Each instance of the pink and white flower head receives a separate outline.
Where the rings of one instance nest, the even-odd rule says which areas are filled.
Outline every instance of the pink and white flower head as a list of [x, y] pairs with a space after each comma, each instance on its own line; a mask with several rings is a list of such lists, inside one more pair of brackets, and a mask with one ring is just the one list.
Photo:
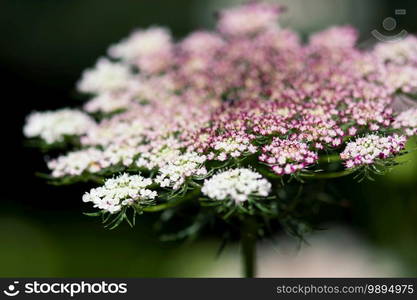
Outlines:
[[155, 178], [155, 182], [160, 184], [161, 187], [170, 187], [175, 190], [179, 189], [186, 179], [195, 176], [204, 176], [207, 172], [206, 168], [203, 165], [206, 160], [206, 156], [198, 154], [194, 152], [184, 153], [185, 154], [178, 155], [176, 159], [169, 162], [160, 168], [157, 177]]
[[165, 70], [172, 63], [173, 47], [172, 38], [170, 33], [167, 29], [159, 27], [153, 27], [146, 30], [139, 30], [135, 32], [129, 37], [118, 44], [114, 45], [109, 48], [109, 55], [112, 57], [121, 59], [132, 63], [138, 66], [141, 71], [148, 73], [157, 73]]
[[[68, 153], [50, 162], [49, 166], [54, 177], [71, 176], [99, 172], [112, 166], [141, 169], [164, 189], [179, 190], [192, 180], [211, 174], [211, 167], [220, 163], [235, 168], [238, 163], [248, 162], [255, 168], [262, 162], [268, 165], [279, 175], [295, 174], [306, 168], [313, 169], [321, 152], [340, 153], [348, 168], [397, 155], [404, 145], [404, 136], [380, 137], [379, 132], [396, 130], [405, 135], [416, 135], [416, 110], [412, 109], [397, 115], [393, 103], [406, 94], [417, 91], [417, 66], [415, 62], [415, 38], [411, 37], [395, 45], [386, 44], [364, 51], [355, 47], [357, 32], [349, 26], [334, 27], [314, 35], [307, 44], [300, 43], [296, 32], [281, 29], [277, 23], [281, 10], [280, 6], [259, 2], [250, 3], [220, 12], [216, 31], [197, 31], [175, 44], [168, 30], [158, 27], [135, 31], [131, 36], [110, 48], [109, 53], [116, 62], [103, 57], [95, 67], [84, 72], [78, 86], [81, 91], [95, 95], [83, 108], [90, 113], [102, 112], [107, 113], [98, 125], [86, 115], [77, 124], [71, 122], [64, 134], [76, 133], [79, 137], [83, 150]], [[33, 123], [30, 119], [24, 133], [28, 136], [39, 136], [47, 140], [56, 140], [64, 133], [59, 126], [49, 126], [66, 119], [62, 117], [44, 122], [39, 118]], [[368, 135], [346, 145], [347, 138], [355, 140], [360, 133]]]
[[153, 183], [151, 179], [143, 177], [139, 175], [129, 175], [125, 173], [115, 178], [107, 179], [103, 186], [91, 189], [90, 192], [85, 193], [83, 197], [83, 202], [92, 202], [95, 207], [108, 212], [112, 214], [120, 211], [123, 207], [132, 205], [145, 206], [150, 204], [157, 196], [157, 192], [147, 188]]
[[305, 143], [296, 141], [284, 140], [278, 138], [274, 138], [271, 144], [267, 145], [262, 148], [262, 153], [259, 160], [271, 166], [273, 171], [278, 175], [291, 174], [301, 170], [310, 165], [314, 164], [318, 159], [317, 153], [309, 150], [309, 146]]
[[336, 48], [345, 48], [349, 49], [354, 47], [357, 41], [358, 37], [358, 33], [353, 27], [349, 26], [340, 26], [336, 27], [332, 27], [324, 31], [319, 32], [310, 37], [310, 45], [315, 47]]
[[203, 194], [214, 200], [220, 201], [231, 200], [237, 204], [248, 201], [251, 196], [262, 197], [266, 197], [269, 195], [272, 186], [270, 182], [263, 178], [261, 174], [246, 168], [239, 168], [237, 169], [230, 169], [212, 176], [211, 178], [205, 180], [202, 190]]
[[77, 87], [79, 91], [84, 93], [99, 94], [109, 92], [115, 92], [124, 90], [128, 87], [133, 76], [128, 65], [121, 63], [112, 62], [106, 58], [100, 58], [97, 63], [95, 67], [91, 69], [87, 69], [83, 74], [81, 80], [78, 82]]
[[101, 150], [93, 148], [89, 148], [81, 150], [70, 152], [65, 155], [59, 157], [48, 162], [48, 167], [52, 172], [52, 177], [77, 176], [82, 174], [85, 172], [95, 173], [108, 166], [102, 164], [103, 153]]
[[132, 100], [128, 93], [114, 93], [109, 92], [103, 93], [98, 95], [87, 102], [84, 106], [84, 110], [90, 113], [102, 112], [105, 113], [110, 113], [114, 112], [118, 110], [126, 109], [130, 104]]
[[277, 25], [278, 21], [278, 18], [282, 11], [282, 7], [278, 5], [253, 1], [238, 7], [227, 9], [220, 12], [218, 23], [218, 28], [221, 33], [226, 35], [235, 36], [254, 34]]
[[88, 115], [80, 110], [70, 109], [61, 109], [56, 111], [34, 112], [27, 117], [23, 132], [26, 137], [31, 138], [39, 137], [47, 143], [50, 144], [63, 141], [65, 136], [79, 136], [84, 135], [87, 131], [96, 126], [95, 121]]
[[187, 77], [191, 76], [195, 77], [202, 73], [206, 72], [207, 69], [211, 67], [212, 62], [223, 48], [227, 45], [223, 38], [217, 33], [206, 31], [199, 31], [191, 34], [178, 44], [179, 54], [176, 62], [182, 66], [180, 72], [182, 75]]
[[377, 159], [386, 159], [400, 153], [405, 148], [405, 144], [407, 140], [405, 136], [394, 135], [390, 136], [380, 136], [375, 134], [371, 134], [360, 138], [348, 143], [344, 151], [340, 155], [341, 159], [344, 161], [347, 168], [351, 168], [360, 166], [373, 164]]
[[417, 108], [412, 108], [410, 109], [405, 111], [399, 114], [395, 119], [394, 124], [393, 122], [393, 127], [397, 129], [401, 129], [405, 131], [405, 133], [409, 136], [416, 135], [417, 133]]
[[218, 34], [213, 32], [205, 31], [199, 31], [191, 34], [182, 41], [179, 45], [182, 51], [188, 54], [193, 55], [204, 55], [211, 54], [226, 45], [224, 39]]
[[384, 63], [392, 63], [402, 65], [408, 63], [417, 64], [417, 37], [410, 35], [406, 37], [406, 38], [390, 42], [380, 43], [376, 45], [373, 52], [376, 58], [380, 61]]

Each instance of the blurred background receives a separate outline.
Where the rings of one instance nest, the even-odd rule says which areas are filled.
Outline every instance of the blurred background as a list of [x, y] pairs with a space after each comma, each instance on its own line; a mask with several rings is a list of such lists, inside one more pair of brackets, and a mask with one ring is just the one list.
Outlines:
[[[152, 229], [153, 216], [142, 217], [134, 230], [124, 225], [112, 231], [104, 229], [98, 220], [81, 215], [89, 208], [80, 200], [84, 190], [83, 186], [59, 187], [48, 186], [33, 173], [45, 170], [43, 158], [37, 150], [23, 147], [22, 128], [25, 116], [33, 110], [45, 110], [78, 105], [74, 85], [84, 69], [93, 65], [98, 57], [104, 55], [108, 46], [128, 35], [134, 28], [155, 25], [169, 26], [175, 37], [180, 38], [196, 28], [212, 28], [214, 24], [214, 13], [221, 8], [242, 2], [235, 0], [126, 0], [112, 1], [89, 0], [0, 0], [0, 67], [2, 75], [3, 130], [2, 189], [0, 200], [0, 277], [54, 276], [65, 277], [168, 277], [239, 276], [239, 250], [237, 245], [230, 245], [220, 257], [215, 256], [221, 241], [214, 235], [189, 243], [161, 243]], [[344, 191], [340, 196], [346, 204], [344, 208], [332, 206], [326, 207], [319, 215], [323, 229], [307, 239], [309, 243], [299, 250], [296, 242], [278, 235], [273, 241], [265, 241], [259, 247], [260, 276], [417, 276], [417, 155], [411, 154], [403, 159], [411, 161], [375, 182], [351, 185], [340, 179], [331, 184], [340, 185]], [[364, 43], [373, 42], [371, 31], [375, 29], [388, 36], [405, 29], [410, 33], [417, 33], [417, 14], [414, 1], [362, 0], [276, 0], [289, 8], [282, 24], [298, 30], [303, 37], [334, 24], [351, 24], [358, 28]], [[391, 32], [385, 32], [381, 22], [388, 17], [395, 17], [398, 26]], [[396, 16], [395, 9], [406, 9], [406, 15]]]

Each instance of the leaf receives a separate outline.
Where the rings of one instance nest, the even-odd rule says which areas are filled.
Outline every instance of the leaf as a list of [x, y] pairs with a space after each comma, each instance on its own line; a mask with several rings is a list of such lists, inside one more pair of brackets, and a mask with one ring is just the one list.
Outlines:
[[85, 215], [91, 217], [98, 217], [103, 215], [105, 213], [102, 211], [98, 211], [100, 212], [88, 213], [82, 213]]

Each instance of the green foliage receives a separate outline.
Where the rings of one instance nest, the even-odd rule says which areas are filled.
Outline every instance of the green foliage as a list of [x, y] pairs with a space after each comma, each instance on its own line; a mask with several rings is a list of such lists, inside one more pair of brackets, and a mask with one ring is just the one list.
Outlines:
[[27, 139], [23, 142], [25, 146], [31, 148], [35, 148], [44, 153], [51, 153], [66, 150], [72, 150], [81, 148], [80, 140], [79, 136], [68, 135], [64, 135], [61, 140], [53, 143], [48, 143], [41, 138], [35, 138]]
[[[354, 177], [358, 182], [362, 182], [366, 179], [369, 180], [374, 181], [374, 175], [382, 176], [385, 175], [389, 172], [396, 166], [404, 163], [399, 161], [394, 158], [389, 158], [387, 159], [380, 159], [376, 160], [373, 164], [365, 165], [355, 168], [356, 175]], [[407, 152], [404, 151], [401, 155], [405, 155]]]
[[[264, 238], [272, 236], [277, 230], [281, 230], [298, 239], [303, 240], [304, 236], [316, 227], [312, 216], [318, 213], [321, 205], [326, 204], [338, 205], [338, 201], [333, 198], [330, 192], [326, 188], [326, 184], [329, 180], [351, 175], [360, 182], [366, 179], [373, 180], [373, 175], [383, 175], [400, 163], [394, 158], [377, 160], [374, 164], [345, 170], [338, 152], [325, 150], [324, 148], [317, 163], [309, 168], [289, 175], [280, 176], [272, 172], [271, 168], [267, 165], [258, 161], [259, 153], [248, 153], [238, 158], [230, 158], [225, 161], [209, 161], [205, 163], [207, 174], [188, 178], [184, 184], [177, 190], [163, 188], [154, 183], [150, 188], [158, 192], [158, 198], [147, 203], [135, 204], [125, 206], [118, 212], [112, 214], [106, 211], [84, 214], [93, 217], [99, 217], [106, 228], [115, 229], [124, 222], [133, 227], [136, 223], [136, 217], [144, 213], [156, 213], [160, 216], [156, 226], [161, 235], [161, 240], [170, 241], [189, 239], [194, 239], [210, 228], [221, 235], [226, 245], [227, 241], [239, 237], [240, 229], [248, 218], [253, 219], [256, 225], [256, 238]], [[230, 199], [219, 201], [210, 199], [201, 195], [201, 188], [205, 179], [224, 169], [235, 168], [248, 167], [260, 173], [272, 183], [272, 193], [267, 197], [258, 197], [252, 194], [246, 202], [237, 203]], [[124, 172], [134, 174], [143, 173], [147, 176], [152, 178], [156, 176], [157, 170], [148, 171], [132, 166], [128, 167], [118, 164], [94, 173], [85, 172], [78, 176], [68, 176], [56, 178], [46, 174], [37, 174], [53, 185], [67, 185], [79, 182], [91, 182], [102, 185], [106, 179]], [[39, 142], [33, 144], [46, 150], [59, 149], [58, 145], [47, 147]], [[270, 142], [270, 139], [260, 138], [255, 141], [260, 145]], [[66, 143], [71, 142], [73, 146], [77, 147], [76, 139], [69, 139]]]

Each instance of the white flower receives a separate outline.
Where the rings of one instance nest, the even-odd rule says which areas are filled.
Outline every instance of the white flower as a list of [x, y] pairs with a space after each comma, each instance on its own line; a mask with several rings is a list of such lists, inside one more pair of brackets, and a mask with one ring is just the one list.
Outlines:
[[172, 44], [172, 39], [170, 33], [167, 29], [158, 27], [153, 27], [146, 30], [139, 30], [132, 33], [128, 38], [123, 40], [118, 44], [114, 45], [109, 48], [109, 54], [111, 57], [124, 59], [128, 61], [133, 61], [139, 57], [148, 56], [152, 55], [158, 52], [167, 48], [171, 48]]
[[149, 151], [147, 145], [144, 146], [140, 149], [143, 149], [140, 156], [136, 162], [137, 166], [151, 170], [157, 167], [161, 168], [162, 167], [176, 160], [181, 156], [181, 152], [177, 149], [169, 146], [169, 142], [158, 147], [153, 148]]
[[62, 109], [57, 111], [35, 112], [29, 115], [23, 130], [25, 136], [30, 138], [39, 137], [49, 144], [56, 142], [62, 141], [65, 135], [71, 136], [72, 135], [84, 135], [88, 129], [95, 126], [94, 120], [86, 114], [78, 110], [68, 109]]
[[127, 108], [131, 101], [131, 97], [125, 93], [123, 94], [107, 92], [98, 95], [87, 102], [84, 106], [84, 108], [86, 111], [91, 113], [98, 112], [110, 113], [118, 110]]
[[176, 159], [161, 167], [159, 170], [158, 176], [156, 177], [155, 182], [159, 183], [161, 187], [171, 187], [175, 190], [179, 188], [184, 182], [186, 178], [193, 176], [205, 175], [207, 171], [203, 164], [206, 160], [206, 156], [201, 156], [194, 152], [190, 152], [178, 156]]
[[106, 180], [103, 186], [89, 190], [91, 191], [84, 194], [83, 199], [84, 202], [93, 202], [95, 207], [113, 213], [120, 211], [123, 206], [128, 206], [133, 204], [142, 205], [149, 205], [157, 196], [157, 192], [146, 188], [152, 184], [152, 179], [146, 178], [139, 175], [133, 175], [123, 174], [118, 177]]
[[212, 148], [215, 150], [220, 152], [217, 159], [221, 161], [226, 160], [228, 155], [232, 157], [240, 157], [244, 153], [254, 153], [257, 151], [257, 147], [251, 144], [249, 138], [242, 136], [234, 136], [236, 137], [224, 138], [219, 140], [212, 143]]
[[335, 48], [344, 49], [354, 47], [357, 40], [358, 35], [357, 31], [353, 28], [349, 26], [335, 26], [323, 31], [317, 33], [311, 36], [310, 40], [310, 44], [314, 46], [324, 47], [329, 48]]
[[397, 129], [404, 129], [406, 134], [409, 136], [415, 135], [417, 132], [417, 110], [416, 108], [412, 108], [410, 109], [405, 111], [399, 114], [395, 119], [394, 124], [393, 122], [393, 127]]
[[208, 53], [212, 53], [225, 45], [225, 43], [221, 37], [215, 33], [210, 32], [206, 31], [200, 31], [193, 33], [184, 39], [181, 43], [181, 49], [190, 54], [199, 55], [203, 55]]
[[87, 93], [99, 94], [107, 92], [113, 92], [122, 90], [128, 87], [133, 76], [128, 66], [124, 64], [120, 63], [115, 63], [105, 58], [100, 58], [93, 69], [88, 69], [83, 73], [82, 77], [77, 86], [79, 91]]
[[111, 57], [118, 58], [128, 62], [137, 64], [139, 68], [147, 72], [159, 72], [169, 65], [171, 61], [173, 44], [172, 43], [172, 39], [170, 33], [166, 28], [154, 27], [146, 30], [139, 30], [130, 35], [131, 36], [117, 44], [110, 47], [108, 52]]
[[252, 34], [272, 27], [277, 26], [278, 18], [281, 12], [280, 6], [266, 3], [253, 2], [241, 6], [224, 10], [220, 14], [220, 18], [218, 23], [218, 27], [221, 32], [228, 35], [239, 35]]
[[91, 128], [81, 140], [82, 145], [98, 145], [106, 147], [112, 144], [122, 144], [126, 143], [130, 145], [138, 144], [142, 139], [142, 134], [144, 129], [143, 125], [144, 125], [141, 119], [134, 120], [126, 119], [119, 120], [116, 115], [115, 119], [105, 120], [101, 122], [97, 127]]
[[94, 148], [89, 148], [77, 151], [71, 152], [48, 162], [48, 166], [52, 171], [52, 177], [73, 176], [81, 175], [84, 172], [96, 173], [103, 169], [120, 164], [127, 167], [133, 164], [135, 157], [139, 152], [139, 148], [136, 146], [125, 144], [112, 144], [101, 150]]
[[385, 62], [391, 62], [397, 64], [403, 64], [408, 62], [417, 63], [417, 38], [413, 36], [409, 35], [407, 38], [387, 43], [381, 43], [377, 44], [374, 50], [374, 54], [380, 61]]
[[260, 161], [264, 162], [272, 166], [273, 171], [279, 175], [290, 174], [298, 171], [314, 163], [318, 160], [318, 154], [309, 150], [308, 144], [297, 141], [283, 140], [279, 138], [274, 138], [271, 144], [265, 145], [262, 149], [263, 154], [259, 157]]
[[74, 176], [81, 175], [85, 170], [92, 173], [97, 172], [106, 166], [102, 165], [103, 152], [97, 149], [93, 148], [90, 148], [72, 152], [57, 158], [48, 162], [48, 168], [52, 170], [52, 177]]
[[258, 173], [246, 168], [240, 168], [238, 169], [231, 169], [215, 175], [209, 179], [205, 181], [202, 189], [202, 193], [215, 200], [232, 200], [237, 203], [243, 202], [248, 200], [250, 196], [256, 196], [267, 197], [271, 190], [271, 184]]
[[115, 165], [119, 163], [123, 164], [125, 166], [129, 166], [133, 164], [135, 156], [139, 153], [138, 147], [132, 146], [125, 144], [120, 145], [116, 144], [112, 144], [105, 148], [103, 152], [103, 157], [101, 161], [101, 165]]
[[359, 138], [352, 142], [348, 143], [344, 151], [340, 155], [341, 159], [345, 161], [345, 165], [347, 168], [351, 168], [362, 165], [372, 164], [378, 159], [385, 159], [401, 152], [405, 148], [406, 138], [403, 136], [396, 135], [383, 137], [375, 134], [371, 134], [364, 137]]

